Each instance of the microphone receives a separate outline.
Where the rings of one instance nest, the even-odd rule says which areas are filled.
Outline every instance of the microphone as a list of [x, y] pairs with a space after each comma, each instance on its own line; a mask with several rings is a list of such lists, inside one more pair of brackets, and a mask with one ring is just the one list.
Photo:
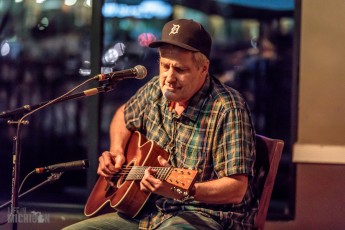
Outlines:
[[89, 167], [89, 161], [87, 160], [76, 160], [78, 161], [74, 161], [56, 164], [44, 167], [36, 168], [35, 171], [38, 174], [47, 172], [49, 173], [62, 172], [66, 171], [75, 170], [85, 169]]
[[93, 76], [93, 80], [103, 81], [106, 80], [121, 80], [125, 79], [130, 78], [142, 79], [146, 77], [147, 73], [147, 71], [145, 67], [141, 65], [138, 65], [134, 67], [134, 68], [122, 70], [120, 71], [112, 72], [105, 74], [99, 74], [94, 77]]

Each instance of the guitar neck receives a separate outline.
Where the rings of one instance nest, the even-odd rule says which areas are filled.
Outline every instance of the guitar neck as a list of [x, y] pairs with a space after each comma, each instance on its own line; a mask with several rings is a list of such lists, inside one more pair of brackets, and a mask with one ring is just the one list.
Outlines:
[[[145, 170], [150, 166], [132, 166], [127, 175], [126, 180], [140, 180], [143, 178]], [[173, 168], [171, 167], [150, 167], [153, 169], [157, 171], [157, 172], [155, 175], [156, 178], [161, 180], [165, 180]]]
[[[176, 188], [188, 190], [193, 184], [196, 178], [197, 172], [196, 170], [183, 169], [179, 168], [167, 167], [151, 167], [158, 172], [155, 175], [156, 178], [166, 182], [174, 186], [173, 188], [176, 189], [178, 189]], [[130, 168], [126, 168], [119, 174], [126, 175], [125, 180], [127, 181], [140, 180], [143, 178], [145, 170], [149, 167], [147, 166], [133, 166]], [[128, 173], [124, 172], [127, 171]]]

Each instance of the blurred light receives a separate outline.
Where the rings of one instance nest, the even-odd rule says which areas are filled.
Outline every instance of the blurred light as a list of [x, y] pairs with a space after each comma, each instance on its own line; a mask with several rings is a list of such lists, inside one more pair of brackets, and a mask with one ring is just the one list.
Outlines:
[[79, 74], [83, 76], [89, 76], [91, 74], [91, 70], [90, 63], [89, 61], [84, 61], [82, 64], [81, 68], [79, 70]]
[[1, 56], [7, 56], [10, 52], [10, 46], [8, 42], [6, 41], [2, 43], [1, 46]]
[[102, 65], [101, 69], [101, 73], [104, 74], [106, 74], [112, 72], [113, 72], [113, 68], [111, 67], [103, 67]]
[[156, 41], [156, 37], [151, 33], [143, 33], [139, 35], [138, 39], [139, 45], [144, 47], [148, 47], [148, 46], [151, 42]]
[[117, 61], [119, 56], [118, 52], [114, 49], [110, 49], [105, 53], [104, 57], [104, 61], [105, 59], [106, 64], [113, 64]]
[[103, 60], [104, 64], [115, 64], [119, 57], [123, 55], [124, 54], [125, 46], [123, 43], [116, 43], [115, 45], [107, 50], [103, 57]]
[[47, 0], [36, 0], [36, 3], [40, 4], [46, 1]]
[[294, 8], [294, 0], [281, 0], [277, 1], [273, 0], [216, 0], [219, 2], [229, 4], [233, 4], [251, 7], [256, 8], [268, 9], [277, 10], [293, 10]]
[[251, 40], [251, 44], [252, 48], [253, 48], [257, 49], [258, 47], [258, 39], [255, 37], [254, 36]]
[[37, 26], [37, 27], [39, 30], [43, 30], [47, 28], [49, 24], [49, 19], [47, 17], [43, 17], [40, 22]]
[[72, 6], [76, 4], [77, 0], [65, 0], [65, 3], [64, 4], [68, 6]]
[[172, 13], [173, 10], [171, 5], [167, 3], [162, 1], [147, 0], [142, 2], [138, 5], [131, 5], [116, 3], [117, 2], [106, 3], [103, 5], [102, 12], [104, 17], [116, 17], [123, 18], [125, 17], [144, 18], [148, 19], [153, 18], [158, 18], [163, 19], [169, 17]]
[[92, 1], [90, 0], [85, 0], [84, 5], [84, 6], [89, 7], [91, 7]]
[[19, 3], [24, 1], [23, 0], [15, 0], [15, 3]]

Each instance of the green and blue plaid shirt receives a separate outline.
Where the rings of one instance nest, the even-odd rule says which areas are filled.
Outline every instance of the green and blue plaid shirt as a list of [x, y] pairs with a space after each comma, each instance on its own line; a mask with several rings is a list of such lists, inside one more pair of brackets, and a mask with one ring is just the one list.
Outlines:
[[235, 174], [247, 174], [249, 178], [249, 185], [243, 201], [239, 204], [211, 205], [195, 201], [183, 203], [179, 201], [155, 195], [150, 197], [150, 201], [142, 211], [140, 217], [140, 229], [153, 229], [180, 210], [201, 212], [215, 219], [226, 228], [237, 229], [249, 229], [253, 224], [257, 209], [258, 201], [253, 198], [253, 192], [250, 186], [250, 180], [254, 173], [253, 168], [255, 157], [255, 132], [246, 102], [237, 91], [222, 84], [215, 77], [208, 76], [202, 88], [191, 99], [188, 106], [179, 117], [174, 111], [169, 111], [170, 102], [163, 96], [159, 84], [159, 78], [155, 77], [145, 85], [125, 104], [125, 120], [127, 128], [133, 131], [138, 130], [150, 140], [155, 142], [169, 152], [170, 156], [169, 163], [174, 167], [195, 169], [199, 172], [196, 182], [202, 182], [212, 180]]

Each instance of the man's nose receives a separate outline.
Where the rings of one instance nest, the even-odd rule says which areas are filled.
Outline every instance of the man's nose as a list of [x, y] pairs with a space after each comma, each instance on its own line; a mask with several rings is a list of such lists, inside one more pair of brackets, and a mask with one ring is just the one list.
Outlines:
[[170, 67], [168, 71], [167, 72], [167, 79], [165, 79], [169, 82], [174, 82], [176, 80], [174, 68]]

